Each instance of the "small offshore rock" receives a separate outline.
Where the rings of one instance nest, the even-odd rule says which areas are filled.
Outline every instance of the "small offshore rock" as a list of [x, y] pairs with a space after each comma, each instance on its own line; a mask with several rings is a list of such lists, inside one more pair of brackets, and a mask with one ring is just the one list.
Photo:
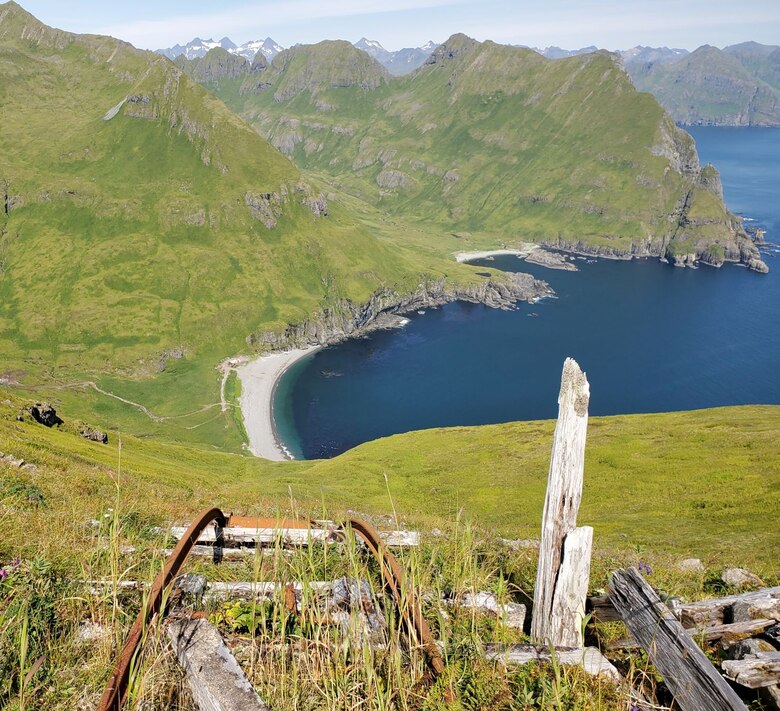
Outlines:
[[696, 558], [689, 558], [681, 561], [676, 565], [677, 569], [682, 572], [705, 572], [705, 567], [701, 560]]
[[55, 409], [48, 403], [36, 403], [29, 408], [30, 415], [32, 416], [35, 421], [45, 426], [50, 427], [63, 424], [64, 421], [58, 416]]
[[741, 587], [749, 585], [754, 586], [761, 586], [765, 583], [757, 576], [745, 569], [739, 568], [726, 568], [721, 576], [721, 580], [728, 585], [735, 587]]
[[106, 444], [108, 443], [108, 435], [104, 432], [98, 429], [88, 428], [90, 427], [86, 427], [81, 430], [81, 436], [87, 439], [92, 441], [101, 443]]

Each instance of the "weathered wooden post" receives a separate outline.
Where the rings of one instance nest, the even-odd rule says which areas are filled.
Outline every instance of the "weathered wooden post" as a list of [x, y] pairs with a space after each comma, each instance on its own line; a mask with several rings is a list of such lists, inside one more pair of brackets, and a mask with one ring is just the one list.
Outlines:
[[589, 385], [585, 375], [573, 359], [567, 358], [563, 367], [561, 387], [558, 400], [559, 412], [554, 437], [543, 517], [531, 630], [531, 637], [536, 644], [560, 647], [578, 648], [583, 646], [582, 629], [589, 578], [593, 528], [589, 527], [576, 527], [577, 512], [581, 501], [589, 396]]
[[647, 652], [651, 660], [674, 695], [675, 702], [684, 711], [747, 711], [746, 706], [697, 645], [635, 568], [614, 571], [609, 588], [609, 595], [615, 608], [635, 638]]

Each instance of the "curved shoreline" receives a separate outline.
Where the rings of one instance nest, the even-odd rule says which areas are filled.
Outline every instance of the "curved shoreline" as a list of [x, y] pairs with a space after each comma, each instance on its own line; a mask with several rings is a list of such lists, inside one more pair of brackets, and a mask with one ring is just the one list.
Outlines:
[[274, 461], [286, 461], [292, 458], [280, 440], [276, 431], [273, 410], [274, 396], [278, 382], [287, 370], [299, 360], [323, 347], [312, 346], [268, 354], [252, 360], [236, 368], [236, 372], [241, 382], [240, 406], [249, 443], [249, 449], [255, 456]]

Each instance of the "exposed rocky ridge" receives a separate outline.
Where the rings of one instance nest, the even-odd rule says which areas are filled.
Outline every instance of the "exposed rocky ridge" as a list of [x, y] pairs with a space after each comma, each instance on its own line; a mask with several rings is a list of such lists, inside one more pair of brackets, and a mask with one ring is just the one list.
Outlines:
[[519, 301], [531, 301], [553, 294], [552, 289], [544, 282], [524, 273], [512, 273], [503, 281], [488, 279], [477, 284], [465, 285], [447, 285], [444, 279], [424, 282], [411, 294], [400, 295], [389, 289], [381, 289], [374, 293], [366, 303], [357, 305], [348, 300], [341, 300], [336, 306], [323, 309], [300, 323], [289, 325], [282, 333], [267, 331], [250, 335], [246, 340], [250, 345], [279, 350], [307, 345], [321, 345], [335, 343], [379, 328], [390, 327], [398, 323], [394, 316], [423, 308], [435, 307], [454, 301], [463, 301], [483, 304], [492, 308], [510, 309]]
[[[189, 60], [182, 53], [173, 62], [194, 80], [202, 84], [209, 84], [224, 79], [235, 78], [247, 74], [250, 69], [250, 64], [245, 58], [231, 53], [220, 47], [215, 47], [202, 57]], [[260, 54], [260, 61], [265, 68], [265, 58]]]

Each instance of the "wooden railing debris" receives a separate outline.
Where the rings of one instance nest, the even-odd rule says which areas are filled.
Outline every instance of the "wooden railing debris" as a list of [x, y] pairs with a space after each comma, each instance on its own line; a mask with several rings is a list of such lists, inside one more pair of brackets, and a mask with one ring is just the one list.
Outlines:
[[576, 528], [576, 522], [582, 491], [589, 396], [589, 385], [585, 375], [573, 359], [567, 358], [564, 364], [559, 399], [559, 413], [554, 435], [543, 517], [531, 628], [531, 637], [536, 644], [578, 648], [583, 646], [582, 628], [589, 577], [592, 537], [592, 527]]
[[633, 635], [646, 651], [672, 693], [682, 711], [746, 711], [746, 706], [724, 678], [717, 671], [680, 623], [668, 609], [635, 568], [613, 572], [609, 592], [612, 602]]
[[567, 650], [559, 649], [546, 649], [530, 645], [509, 645], [489, 644], [485, 647], [487, 659], [501, 661], [507, 664], [515, 664], [520, 665], [532, 662], [550, 662], [554, 659], [556, 663], [567, 665], [581, 665], [586, 672], [594, 676], [604, 676], [618, 684], [621, 680], [621, 676], [612, 663], [597, 649], [593, 647], [586, 647], [582, 649]]
[[727, 676], [743, 686], [754, 689], [780, 684], [780, 652], [761, 652], [749, 655], [740, 660], [727, 660], [722, 663], [722, 667]]
[[202, 711], [269, 711], [247, 679], [238, 663], [224, 642], [218, 630], [205, 619], [171, 621], [166, 629], [180, 664], [184, 670], [196, 707]]
[[[323, 542], [335, 540], [334, 535], [335, 526], [321, 528], [313, 527], [309, 528], [273, 527], [261, 528], [239, 527], [228, 527], [220, 529], [209, 527], [198, 538], [198, 544], [211, 544], [212, 546], [231, 547], [273, 545], [279, 540], [283, 545], [296, 546], [306, 546], [313, 542]], [[379, 531], [380, 540], [388, 546], [407, 547], [419, 546], [420, 534], [416, 531], [394, 530], [392, 531]], [[172, 535], [178, 539], [186, 532], [186, 526], [172, 526], [170, 530]]]

